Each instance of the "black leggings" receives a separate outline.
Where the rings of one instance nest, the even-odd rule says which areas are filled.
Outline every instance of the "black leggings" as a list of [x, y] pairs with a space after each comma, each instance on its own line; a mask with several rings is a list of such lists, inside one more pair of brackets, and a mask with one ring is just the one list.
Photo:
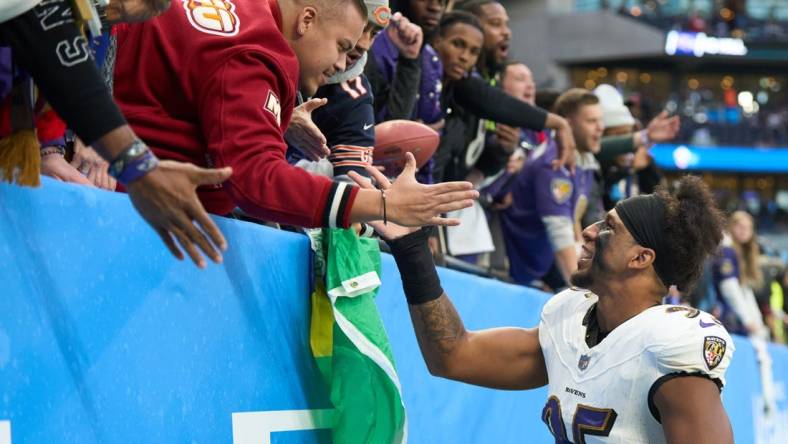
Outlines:
[[40, 4], [24, 14], [0, 24], [0, 41], [11, 45], [14, 63], [29, 72], [45, 98], [67, 125], [88, 145], [92, 143], [112, 130], [127, 124], [107, 88], [90, 53], [87, 40], [79, 31], [73, 20], [69, 0], [45, 0]]

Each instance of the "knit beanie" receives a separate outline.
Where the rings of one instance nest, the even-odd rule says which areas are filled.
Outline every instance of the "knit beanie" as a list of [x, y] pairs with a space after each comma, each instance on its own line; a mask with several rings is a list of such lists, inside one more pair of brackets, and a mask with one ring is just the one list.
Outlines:
[[603, 113], [603, 121], [605, 128], [624, 126], [631, 126], [635, 124], [635, 120], [626, 106], [621, 95], [615, 87], [607, 84], [600, 84], [594, 91], [595, 95], [599, 98]]

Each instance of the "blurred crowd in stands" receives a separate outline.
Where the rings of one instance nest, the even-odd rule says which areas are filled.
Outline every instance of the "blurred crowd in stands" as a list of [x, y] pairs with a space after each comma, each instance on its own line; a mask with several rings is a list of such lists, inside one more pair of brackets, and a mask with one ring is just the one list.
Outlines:
[[[670, 94], [664, 105], [667, 110], [679, 114], [682, 119], [682, 128], [675, 142], [703, 146], [774, 147], [788, 147], [788, 131], [785, 126], [788, 121], [788, 104], [782, 96], [782, 80], [764, 76], [753, 86], [744, 86], [742, 81], [735, 85], [730, 75], [718, 75], [719, 79], [714, 79], [701, 86], [698, 79], [691, 76], [687, 79], [688, 87], [681, 91]], [[635, 102], [640, 103], [645, 102], [653, 106], [654, 102], [642, 94], [636, 94], [630, 97]]]
[[711, 36], [741, 38], [749, 42], [788, 42], [788, 5], [779, 0], [610, 0], [588, 1], [581, 0], [577, 2], [582, 10], [596, 8], [614, 10], [621, 15], [642, 21], [665, 30], [676, 30], [703, 33]]
[[[513, 36], [505, 6], [495, 0], [403, 0], [389, 6], [386, 0], [320, 2], [341, 4], [343, 19], [320, 25], [308, 18], [316, 12], [291, 1], [216, 0], [210, 6], [216, 15], [197, 15], [191, 2], [176, 2], [160, 16], [141, 23], [119, 25], [93, 41], [96, 58], [135, 137], [133, 148], [112, 151], [101, 133], [90, 135], [70, 121], [74, 102], [56, 102], [58, 82], [43, 83], [41, 90], [54, 108], [37, 107], [45, 130], [62, 129], [40, 141], [43, 173], [66, 181], [130, 192], [135, 205], [177, 256], [179, 243], [198, 264], [204, 265], [198, 248], [217, 261], [224, 242], [198, 208], [185, 207], [184, 214], [167, 214], [168, 201], [158, 201], [155, 192], [179, 190], [173, 202], [185, 202], [197, 195], [208, 212], [301, 227], [356, 227], [360, 233], [370, 233], [365, 222], [382, 218], [410, 226], [437, 224], [431, 246], [437, 261], [554, 292], [568, 285], [568, 277], [576, 268], [582, 228], [601, 220], [620, 200], [669, 185], [647, 151], [655, 143], [702, 139], [711, 145], [723, 140], [750, 142], [742, 128], [720, 125], [728, 112], [702, 91], [681, 93], [662, 107], [670, 112], [632, 112], [628, 94], [611, 83], [562, 91], [537, 89], [526, 60], [510, 60], [509, 49], [521, 36]], [[784, 341], [786, 273], [785, 263], [758, 244], [752, 217], [740, 210], [731, 215], [729, 231], [717, 257], [709, 263], [707, 277], [692, 295], [673, 295], [673, 302], [689, 303], [715, 313], [732, 331]], [[373, 123], [402, 118], [424, 123], [440, 133], [441, 142], [433, 158], [414, 176], [410, 165], [387, 191], [360, 189], [354, 182], [370, 179], [375, 143]], [[233, 167], [216, 177], [189, 177], [189, 186], [149, 185], [148, 181], [166, 165], [170, 177], [179, 177], [181, 161], [207, 168]], [[767, 124], [766, 144], [786, 144], [785, 109], [762, 115], [737, 117], [739, 125]], [[743, 12], [721, 22], [714, 17], [692, 19], [682, 25], [728, 33], [749, 28]], [[657, 2], [644, 2], [638, 15], [628, 2], [621, 12], [662, 21]], [[30, 25], [9, 19], [0, 37], [19, 48], [14, 32]], [[4, 63], [0, 67], [7, 79], [14, 78], [18, 64], [30, 70], [36, 83], [40, 81], [34, 65]], [[5, 109], [16, 106], [12, 79], [4, 83]], [[19, 121], [0, 127], [6, 140], [19, 132]], [[714, 107], [721, 117], [698, 123], [696, 113], [711, 115]]]

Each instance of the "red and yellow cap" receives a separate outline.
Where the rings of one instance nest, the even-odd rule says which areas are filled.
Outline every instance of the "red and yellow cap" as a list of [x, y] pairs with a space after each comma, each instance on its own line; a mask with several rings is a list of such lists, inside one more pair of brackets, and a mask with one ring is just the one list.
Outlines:
[[365, 0], [368, 12], [368, 18], [369, 22], [377, 26], [384, 27], [388, 25], [392, 15], [388, 0]]

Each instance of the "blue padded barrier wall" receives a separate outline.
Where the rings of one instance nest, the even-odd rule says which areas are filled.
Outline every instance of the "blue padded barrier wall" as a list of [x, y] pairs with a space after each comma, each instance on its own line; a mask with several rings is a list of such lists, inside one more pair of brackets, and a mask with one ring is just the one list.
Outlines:
[[[231, 247], [222, 266], [211, 265], [203, 272], [190, 263], [175, 261], [122, 195], [45, 180], [43, 189], [29, 189], [0, 184], [0, 443], [305, 443], [328, 442], [331, 412], [325, 387], [320, 381], [309, 350], [308, 247], [305, 237], [241, 222], [218, 219]], [[409, 414], [409, 434], [411, 443], [552, 443], [540, 416], [546, 391], [510, 392], [477, 388], [429, 376], [420, 356], [392, 260], [386, 256], [378, 304], [390, 336]], [[780, 410], [776, 421], [766, 426], [759, 414], [759, 381], [754, 355], [747, 341], [736, 338], [737, 350], [723, 397], [739, 443], [784, 443], [788, 432], [788, 404], [784, 396], [788, 372], [788, 349], [771, 346]], [[546, 294], [442, 269], [442, 280], [470, 329], [507, 325], [534, 326]]]

